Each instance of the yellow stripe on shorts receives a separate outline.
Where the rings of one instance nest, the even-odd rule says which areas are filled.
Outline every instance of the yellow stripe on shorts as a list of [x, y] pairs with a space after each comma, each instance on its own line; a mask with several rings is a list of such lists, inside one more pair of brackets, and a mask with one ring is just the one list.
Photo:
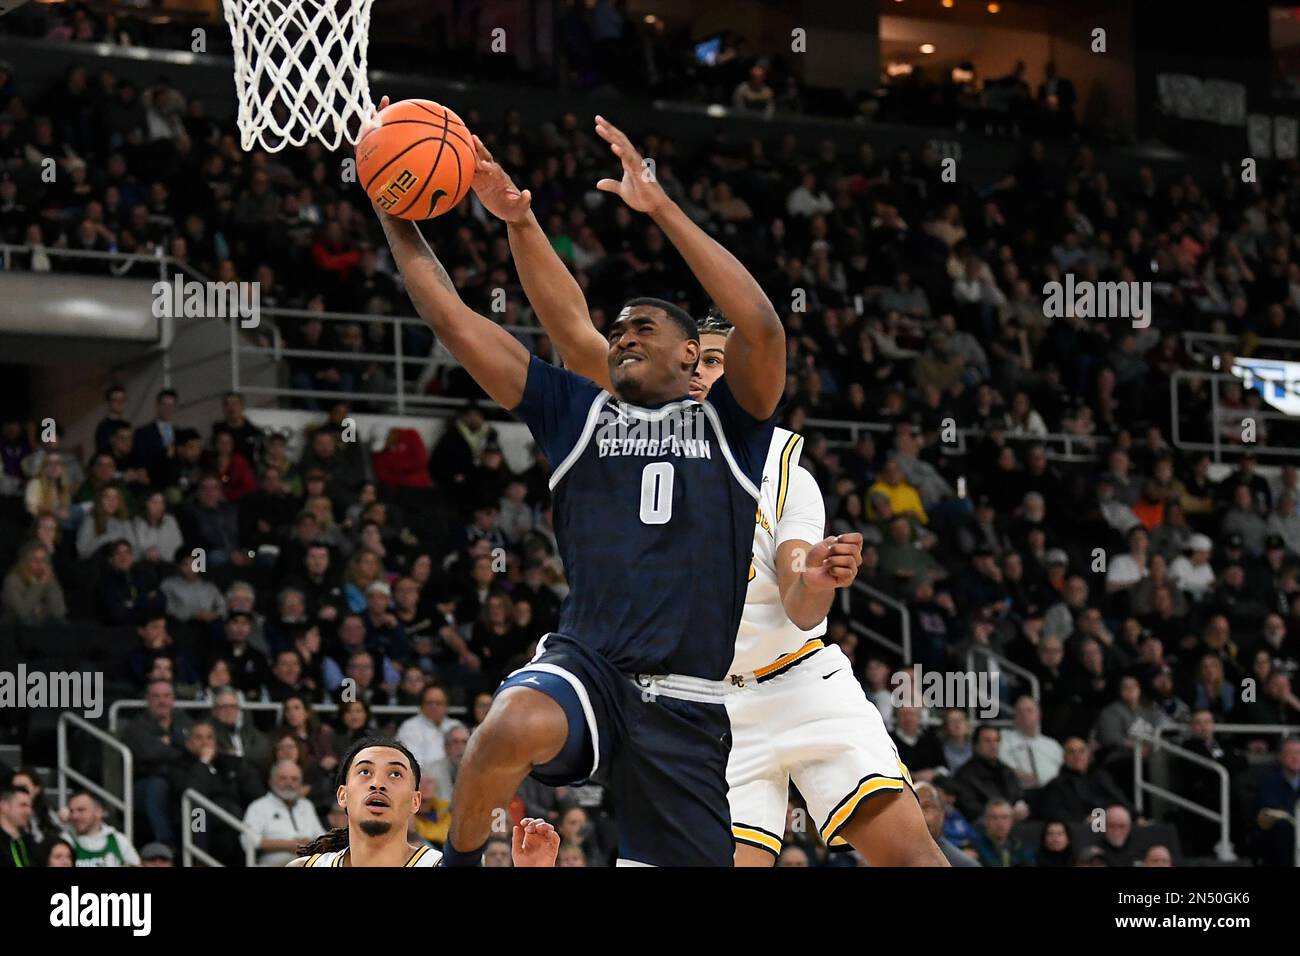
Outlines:
[[738, 824], [733, 824], [733, 837], [736, 841], [756, 846], [769, 851], [775, 855], [780, 856], [782, 841], [766, 831]]

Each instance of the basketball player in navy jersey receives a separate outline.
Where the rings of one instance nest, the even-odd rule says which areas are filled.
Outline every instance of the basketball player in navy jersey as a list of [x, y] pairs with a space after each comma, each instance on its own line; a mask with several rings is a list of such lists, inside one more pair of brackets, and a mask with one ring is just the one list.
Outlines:
[[596, 779], [610, 786], [619, 822], [619, 862], [630, 865], [731, 865], [733, 853], [725, 774], [731, 734], [723, 697], [744, 602], [759, 483], [784, 382], [785, 334], [771, 303], [740, 262], [696, 226], [664, 193], [624, 135], [598, 116], [596, 130], [622, 165], [622, 178], [596, 184], [655, 220], [711, 298], [732, 317], [735, 331], [726, 344], [729, 376], [700, 403], [687, 395], [701, 348], [694, 319], [670, 302], [647, 298], [628, 301], [608, 331], [607, 365], [618, 399], [584, 378], [541, 362], [500, 326], [467, 308], [416, 225], [377, 212], [415, 307], [443, 343], [493, 399], [525, 421], [550, 464], [556, 534], [570, 587], [557, 632], [545, 636], [534, 660], [504, 681], [485, 720], [467, 747], [453, 796], [451, 829], [443, 863], [477, 866], [490, 833], [491, 810], [508, 802], [528, 773], [553, 786]]
[[[728, 771], [737, 866], [772, 866], [781, 853], [790, 781], [796, 782], [823, 839], [831, 846], [851, 844], [874, 866], [941, 866], [947, 863], [929, 835], [905, 768], [876, 708], [867, 699], [840, 648], [820, 641], [836, 589], [851, 586], [861, 562], [861, 534], [825, 536], [825, 512], [820, 488], [798, 461], [802, 437], [779, 427], [774, 432], [762, 484], [745, 607], [729, 679], [737, 689], [726, 697], [734, 737]], [[567, 367], [616, 392], [606, 366], [604, 337], [592, 324], [580, 289], [530, 212], [530, 195], [517, 189], [478, 139], [475, 192], [487, 210], [505, 221], [517, 269], [541, 322]], [[690, 396], [703, 401], [724, 374], [730, 323], [713, 315], [700, 325], [701, 358], [691, 382]]]
[[[348, 826], [327, 832], [302, 848], [303, 855], [285, 865], [292, 867], [391, 867], [420, 868], [437, 866], [442, 854], [428, 845], [412, 846], [407, 839], [409, 822], [421, 804], [419, 763], [406, 747], [394, 739], [372, 738], [357, 742], [339, 766], [336, 799], [348, 816]], [[516, 867], [554, 867], [560, 843], [559, 835], [548, 822], [526, 818], [513, 827], [513, 862]]]

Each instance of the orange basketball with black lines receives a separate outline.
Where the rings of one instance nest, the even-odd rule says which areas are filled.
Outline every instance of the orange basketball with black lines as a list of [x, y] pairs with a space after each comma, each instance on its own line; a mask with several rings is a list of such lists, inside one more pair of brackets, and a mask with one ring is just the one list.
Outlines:
[[378, 114], [382, 125], [366, 134], [358, 143], [356, 156], [358, 180], [371, 200], [390, 215], [409, 220], [423, 220], [442, 215], [457, 205], [470, 190], [474, 175], [475, 154], [470, 132], [457, 114], [438, 103], [426, 100], [408, 99], [391, 104]]

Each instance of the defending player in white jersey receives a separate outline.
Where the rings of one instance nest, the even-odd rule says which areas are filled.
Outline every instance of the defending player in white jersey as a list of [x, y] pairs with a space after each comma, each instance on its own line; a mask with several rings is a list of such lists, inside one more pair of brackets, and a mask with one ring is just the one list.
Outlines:
[[[778, 428], [769, 454], [756, 522], [754, 564], [727, 697], [733, 742], [727, 771], [737, 865], [772, 865], [780, 851], [790, 780], [794, 779], [828, 844], [852, 844], [873, 865], [948, 865], [929, 834], [905, 769], [875, 707], [869, 702], [842, 652], [819, 641], [836, 588], [851, 584], [861, 560], [861, 535], [824, 538], [825, 517], [821, 494], [810, 474], [798, 465], [799, 436]], [[477, 138], [478, 161], [473, 189], [487, 210], [507, 222], [511, 251], [528, 298], [566, 366], [613, 393], [606, 338], [592, 325], [581, 289], [557, 257], [531, 211], [529, 191], [519, 191]], [[722, 373], [728, 326], [719, 322], [710, 335], [706, 323], [700, 327], [700, 358], [691, 385], [691, 398], [702, 399]]]
[[[393, 739], [371, 739], [358, 742], [340, 763], [336, 799], [348, 816], [348, 826], [325, 833], [303, 849], [304, 854], [285, 865], [295, 867], [436, 867], [443, 854], [427, 845], [413, 846], [407, 840], [408, 826], [421, 805], [419, 763], [405, 746]], [[525, 819], [513, 828], [513, 858], [515, 867], [554, 867], [561, 839], [553, 826], [541, 820]]]
[[[823, 537], [826, 523], [822, 493], [811, 474], [799, 465], [803, 437], [779, 427], [773, 436], [760, 493], [749, 587], [730, 678], [737, 691], [726, 698], [734, 739], [728, 765], [729, 798], [738, 866], [771, 866], [780, 854], [792, 779], [827, 845], [852, 845], [873, 865], [947, 865], [924, 827], [924, 818], [911, 794], [911, 780], [875, 706], [868, 701], [847, 657], [838, 647], [820, 641], [836, 589], [850, 586], [861, 563], [862, 538], [860, 533]], [[713, 316], [700, 324], [701, 361], [691, 385], [691, 396], [701, 400], [724, 371], [723, 347], [730, 326]]]

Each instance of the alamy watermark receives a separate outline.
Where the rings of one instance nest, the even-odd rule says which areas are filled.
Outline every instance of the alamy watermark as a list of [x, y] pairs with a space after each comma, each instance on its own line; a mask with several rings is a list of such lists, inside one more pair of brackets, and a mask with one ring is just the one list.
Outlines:
[[1068, 273], [1064, 282], [1050, 281], [1043, 285], [1043, 313], [1048, 318], [1130, 318], [1134, 328], [1144, 329], [1151, 324], [1151, 283], [1147, 281], [1119, 282], [1095, 282], [1088, 280], [1076, 281], [1073, 273]]
[[153, 295], [152, 314], [159, 318], [213, 318], [238, 319], [242, 328], [256, 328], [260, 323], [260, 286], [258, 282], [223, 282], [188, 280], [178, 273], [170, 283], [163, 280], [154, 283], [152, 290]]
[[998, 716], [1000, 708], [1000, 674], [996, 672], [951, 671], [947, 672], [926, 671], [917, 663], [909, 669], [896, 672], [891, 676], [891, 702], [894, 707], [912, 707], [936, 710], [977, 708], [977, 715], [984, 720]]
[[0, 671], [0, 709], [15, 708], [81, 710], [85, 719], [95, 719], [102, 715], [104, 699], [104, 674], [99, 671], [62, 671], [48, 672], [28, 669], [25, 663], [20, 663], [16, 671]]

